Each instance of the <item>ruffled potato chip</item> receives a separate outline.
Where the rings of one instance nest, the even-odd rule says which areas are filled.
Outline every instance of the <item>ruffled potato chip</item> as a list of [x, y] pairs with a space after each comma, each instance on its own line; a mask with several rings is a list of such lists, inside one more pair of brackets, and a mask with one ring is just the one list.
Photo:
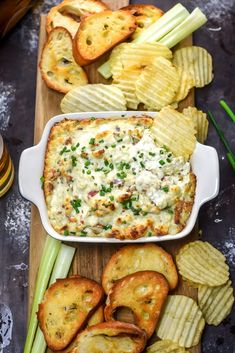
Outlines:
[[163, 57], [157, 57], [152, 64], [147, 66], [143, 69], [139, 78], [136, 82], [136, 95], [139, 100], [143, 103], [148, 110], [155, 110], [159, 111], [164, 107], [172, 103], [177, 91], [179, 90], [180, 79], [176, 69], [171, 62]]
[[139, 101], [136, 95], [135, 87], [135, 83], [138, 78], [139, 78], [141, 71], [141, 69], [132, 69], [130, 70], [124, 70], [118, 77], [113, 80], [112, 84], [119, 88], [123, 92], [126, 99], [127, 105], [128, 108], [133, 109], [137, 109], [140, 102]]
[[120, 110], [118, 111], [126, 110], [126, 101], [123, 92], [117, 87], [113, 85], [95, 84], [88, 84], [90, 85], [82, 86], [72, 90], [65, 95], [61, 102], [61, 109], [63, 113], [81, 112], [98, 111], [113, 111]]
[[195, 129], [196, 127], [197, 132], [196, 136], [198, 141], [203, 144], [206, 141], [208, 133], [209, 122], [207, 119], [207, 114], [202, 111], [201, 111], [194, 107], [188, 107], [183, 110], [183, 114], [191, 118], [194, 123]]
[[225, 261], [226, 261], [225, 256], [219, 251], [207, 242], [199, 241], [199, 240], [187, 244], [181, 248], [179, 252], [176, 257], [177, 267], [178, 265], [179, 272], [185, 279], [199, 285], [200, 284], [208, 286], [219, 286], [224, 284], [228, 281], [229, 277], [229, 273], [228, 266]]
[[177, 92], [175, 98], [174, 96], [174, 101], [177, 102], [181, 101], [186, 98], [189, 93], [190, 89], [193, 88], [194, 84], [194, 82], [193, 78], [190, 73], [186, 71], [179, 67], [178, 69], [177, 67], [177, 71], [180, 78], [180, 83], [179, 88]]
[[110, 65], [112, 74], [114, 78], [120, 75], [122, 70], [125, 70], [142, 68], [148, 65], [152, 64], [155, 58], [159, 57], [163, 57], [167, 59], [172, 59], [172, 53], [169, 48], [161, 44], [157, 43], [137, 43], [139, 44], [131, 43], [124, 43], [117, 46], [110, 56]]
[[152, 346], [147, 347], [147, 353], [188, 353], [188, 351], [186, 351], [184, 347], [181, 347], [177, 344], [169, 340], [160, 340], [162, 341], [158, 341], [151, 345]]
[[198, 300], [199, 306], [202, 311], [203, 315], [205, 319], [208, 324], [217, 326], [230, 314], [234, 301], [233, 288], [230, 279], [227, 283], [221, 286], [211, 287], [200, 285], [198, 289]]
[[182, 48], [175, 51], [173, 58], [173, 63], [178, 67], [180, 67], [187, 72], [189, 72], [193, 78], [195, 87], [203, 87], [211, 82], [213, 78], [213, 74], [212, 59], [211, 55], [203, 48], [195, 46], [190, 46], [188, 47]]
[[156, 329], [156, 333], [159, 338], [166, 340], [170, 340], [178, 344], [179, 346], [188, 348], [197, 345], [199, 342], [205, 325], [205, 321], [203, 317], [202, 313], [197, 304], [193, 299], [183, 295], [173, 295], [167, 297], [166, 303], [162, 312], [161, 317]]
[[196, 131], [193, 122], [187, 117], [183, 114], [175, 110], [170, 107], [165, 107], [158, 113], [151, 128], [154, 132], [154, 135], [159, 146], [163, 146], [164, 145], [170, 149], [176, 156], [182, 156], [189, 159], [194, 150], [196, 142], [196, 136], [195, 138]]

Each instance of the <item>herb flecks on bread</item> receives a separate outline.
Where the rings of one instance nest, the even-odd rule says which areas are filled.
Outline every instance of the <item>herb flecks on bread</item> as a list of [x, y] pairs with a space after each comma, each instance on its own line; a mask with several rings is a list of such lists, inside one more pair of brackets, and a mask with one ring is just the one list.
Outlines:
[[72, 50], [72, 38], [69, 32], [65, 28], [61, 27], [58, 27], [50, 32], [48, 39], [44, 47], [41, 58], [40, 65], [41, 74], [43, 79], [48, 87], [62, 93], [66, 93], [73, 88], [83, 85], [87, 84], [88, 82], [87, 76], [85, 72], [75, 61], [73, 57]]
[[115, 313], [118, 309], [123, 307], [131, 309], [134, 315], [135, 320], [135, 324], [146, 332], [148, 339], [152, 336], [159, 318], [161, 310], [167, 296], [169, 287], [165, 277], [154, 271], [141, 271], [129, 275], [117, 281], [112, 287], [107, 300], [107, 305], [104, 312], [106, 321], [110, 321], [115, 320]]
[[97, 282], [80, 276], [76, 276], [65, 279], [60, 279], [50, 286], [45, 293], [42, 303], [39, 305], [38, 318], [40, 327], [43, 332], [46, 341], [49, 348], [53, 350], [59, 350], [63, 349], [70, 343], [87, 321], [94, 311], [100, 304], [103, 298], [103, 289]]
[[87, 65], [96, 60], [106, 52], [129, 37], [136, 29], [136, 21], [129, 11], [120, 10], [116, 11], [105, 11], [88, 17], [83, 19], [74, 39], [73, 46], [73, 52], [75, 60], [81, 65]]

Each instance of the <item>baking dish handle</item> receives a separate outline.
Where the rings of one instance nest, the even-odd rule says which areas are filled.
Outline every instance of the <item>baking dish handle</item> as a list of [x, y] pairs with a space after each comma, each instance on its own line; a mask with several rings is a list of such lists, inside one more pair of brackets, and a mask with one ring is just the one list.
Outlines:
[[44, 164], [42, 151], [41, 150], [41, 146], [37, 145], [23, 151], [20, 158], [18, 178], [19, 182], [19, 189], [22, 196], [37, 205], [39, 199], [39, 194], [43, 194], [43, 191], [41, 187], [41, 181], [36, 179], [35, 176], [39, 175], [43, 175], [43, 164]]
[[192, 158], [192, 162], [196, 167], [194, 171], [197, 177], [199, 174], [201, 178], [197, 178], [196, 198], [198, 202], [199, 208], [206, 202], [213, 199], [218, 195], [219, 189], [219, 161], [217, 152], [215, 148], [197, 143], [196, 149], [198, 153], [195, 153]]

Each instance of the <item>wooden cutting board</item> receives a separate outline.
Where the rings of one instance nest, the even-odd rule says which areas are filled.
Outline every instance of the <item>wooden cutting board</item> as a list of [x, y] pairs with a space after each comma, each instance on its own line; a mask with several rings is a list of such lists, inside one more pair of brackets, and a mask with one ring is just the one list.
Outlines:
[[[78, 274], [100, 281], [103, 268], [114, 251], [120, 247], [120, 245], [72, 243], [77, 249], [75, 258], [72, 265], [71, 274]], [[53, 116], [61, 113], [59, 105], [63, 95], [60, 94], [47, 88], [41, 78], [40, 72], [38, 69], [37, 77], [35, 121], [34, 142], [36, 144], [40, 141], [43, 130], [46, 123]], [[29, 314], [34, 293], [35, 284], [37, 273], [46, 236], [46, 234], [43, 228], [37, 208], [32, 206], [30, 241], [29, 276]], [[198, 231], [196, 226], [192, 233], [182, 240], [174, 240], [160, 244], [173, 255], [175, 255], [180, 246], [188, 242], [198, 238]], [[106, 82], [97, 72], [96, 68], [104, 61], [104, 57], [103, 60], [91, 65], [86, 68], [89, 78], [90, 83]], [[41, 20], [38, 58], [40, 59], [43, 46], [46, 40], [46, 32], [45, 28], [46, 16], [42, 15]], [[196, 299], [197, 295], [197, 290], [187, 286], [181, 279], [176, 293], [184, 294]], [[106, 1], [112, 9], [116, 9], [128, 5], [129, 0]], [[192, 90], [188, 97], [180, 105], [180, 109], [194, 104], [194, 91]], [[180, 47], [192, 44], [192, 36], [181, 43]], [[190, 350], [191, 353], [201, 353], [199, 345]]]

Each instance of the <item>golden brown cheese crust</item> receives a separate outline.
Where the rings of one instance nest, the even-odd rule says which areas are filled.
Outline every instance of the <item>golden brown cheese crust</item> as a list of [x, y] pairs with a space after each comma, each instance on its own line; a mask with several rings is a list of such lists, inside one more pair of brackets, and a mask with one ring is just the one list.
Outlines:
[[178, 276], [176, 267], [173, 260], [172, 256], [168, 253], [162, 248], [152, 243], [140, 245], [128, 245], [121, 248], [112, 255], [105, 267], [102, 276], [102, 285], [107, 295], [111, 289], [112, 285], [116, 283], [116, 281], [128, 275], [136, 272], [148, 270], [158, 272], [164, 276], [168, 282], [170, 289], [175, 289], [178, 283]]
[[103, 299], [103, 289], [97, 282], [80, 276], [75, 276], [64, 279], [59, 279], [46, 290], [42, 303], [39, 306], [38, 316], [39, 324], [49, 348], [53, 350], [60, 350], [65, 348], [73, 339], [86, 322]]
[[[53, 227], [58, 233], [68, 235], [114, 237], [120, 239], [136, 239], [143, 237], [156, 235], [175, 234], [184, 228], [193, 206], [196, 183], [196, 178], [190, 170], [189, 163], [184, 164], [183, 157], [174, 157], [171, 153], [156, 145], [151, 128], [154, 120], [146, 115], [138, 117], [106, 119], [64, 120], [55, 124], [52, 128], [49, 136], [45, 158], [44, 177], [44, 192], [50, 221]], [[176, 170], [178, 184], [173, 182], [174, 174], [171, 170]], [[156, 153], [151, 152], [155, 147]], [[166, 164], [161, 166], [160, 162]], [[149, 144], [149, 139], [153, 146]], [[155, 184], [151, 184], [154, 179]]]
[[104, 312], [106, 321], [110, 321], [115, 320], [115, 312], [122, 307], [126, 307], [132, 310], [135, 320], [135, 324], [146, 332], [148, 339], [152, 336], [161, 313], [161, 310], [168, 293], [168, 284], [165, 278], [160, 274], [154, 271], [140, 271], [129, 275], [117, 281], [112, 287], [109, 293], [106, 306]]
[[145, 346], [146, 342], [146, 336], [145, 332], [138, 327], [132, 324], [121, 322], [116, 321], [114, 322], [107, 322], [98, 324], [90, 327], [80, 333], [76, 338], [76, 347], [69, 353], [134, 353], [138, 353], [142, 352]]

